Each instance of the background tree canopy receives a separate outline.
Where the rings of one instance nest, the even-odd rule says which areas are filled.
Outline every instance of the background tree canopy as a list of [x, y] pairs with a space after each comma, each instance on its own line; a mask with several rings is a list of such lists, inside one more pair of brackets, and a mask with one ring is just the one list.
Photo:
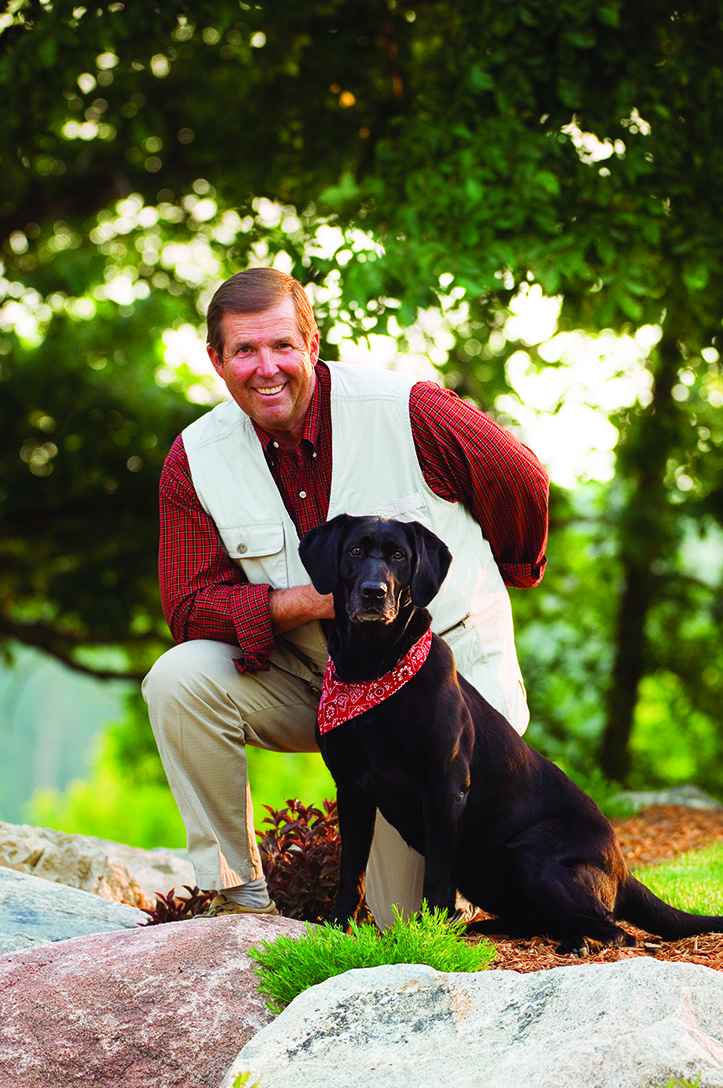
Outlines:
[[562, 355], [516, 338], [509, 317], [515, 298], [534, 287], [560, 297], [559, 331], [630, 333], [649, 325], [644, 390], [612, 420], [619, 432], [613, 480], [572, 493], [554, 491], [549, 571], [541, 589], [513, 599], [533, 715], [532, 740], [570, 768], [636, 783], [692, 778], [722, 793], [720, 707], [723, 679], [721, 570], [709, 558], [696, 563], [691, 541], [713, 549], [723, 521], [723, 380], [719, 357], [722, 309], [720, 232], [723, 175], [723, 1], [700, 0], [691, 11], [660, 0], [514, 0], [502, 5], [480, 0], [324, 0], [260, 2], [103, 3], [85, 8], [60, 0], [9, 0], [0, 21], [3, 276], [0, 280], [0, 609], [0, 635], [29, 643], [95, 674], [140, 676], [168, 639], [158, 604], [155, 569], [156, 483], [168, 445], [212, 395], [189, 366], [172, 364], [169, 331], [198, 326], [218, 280], [251, 262], [276, 262], [309, 285], [326, 339], [326, 356], [334, 358], [340, 330], [357, 338], [391, 330], [401, 343], [421, 312], [441, 311], [449, 343], [433, 357], [445, 382], [504, 420], [514, 400], [513, 369], [533, 376], [564, 366]]

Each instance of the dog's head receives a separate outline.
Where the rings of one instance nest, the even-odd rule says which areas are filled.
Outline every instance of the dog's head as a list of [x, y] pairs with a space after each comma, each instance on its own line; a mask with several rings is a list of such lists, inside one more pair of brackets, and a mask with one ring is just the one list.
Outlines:
[[387, 518], [340, 515], [307, 533], [300, 545], [299, 554], [318, 593], [333, 593], [337, 599], [341, 598], [351, 620], [357, 622], [373, 621], [391, 623], [396, 618], [401, 604], [409, 600], [417, 607], [426, 607], [437, 593], [447, 573], [452, 557], [446, 545], [433, 533], [418, 522], [402, 522]]

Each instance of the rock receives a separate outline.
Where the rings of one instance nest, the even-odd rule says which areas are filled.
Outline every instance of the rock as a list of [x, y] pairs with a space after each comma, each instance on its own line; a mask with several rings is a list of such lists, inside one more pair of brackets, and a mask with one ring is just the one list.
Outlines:
[[629, 800], [634, 806], [636, 811], [654, 805], [679, 805], [697, 809], [708, 809], [719, 810], [723, 809], [723, 804], [719, 801], [694, 785], [685, 785], [668, 789], [653, 791], [623, 791], [615, 796], [614, 800]]
[[275, 1021], [258, 1033], [242, 1050], [223, 1082], [222, 1088], [230, 1088], [237, 1073], [250, 1071], [249, 1085], [261, 1078], [262, 1088], [368, 1088], [417, 1088], [421, 1085], [453, 1085], [457, 1088], [642, 1088], [667, 1084], [671, 1076], [697, 1078], [708, 1088], [723, 1087], [723, 976], [707, 967], [637, 958], [603, 965], [580, 965], [526, 974], [497, 970], [471, 974], [443, 974], [425, 966], [403, 965], [351, 971], [302, 993]]
[[0, 822], [0, 866], [87, 891], [106, 899], [141, 907], [153, 907], [159, 892], [165, 894], [173, 888], [179, 891], [184, 885], [195, 886], [194, 872], [186, 851], [162, 850], [148, 851], [89, 836], [71, 835], [50, 829]]
[[282, 933], [295, 937], [306, 931], [302, 923], [287, 919], [246, 915], [183, 922], [84, 937], [0, 957], [0, 1084], [19, 1088], [37, 1088], [41, 1085], [121, 1088], [217, 1088], [224, 1071], [245, 1043], [273, 1018], [255, 987], [256, 977], [246, 950], [263, 939], [272, 940]]
[[135, 907], [110, 901], [77, 889], [54, 883], [8, 869], [0, 868], [0, 954], [50, 942], [62, 941], [75, 937], [120, 929], [134, 929], [141, 923], [147, 921], [147, 916]]

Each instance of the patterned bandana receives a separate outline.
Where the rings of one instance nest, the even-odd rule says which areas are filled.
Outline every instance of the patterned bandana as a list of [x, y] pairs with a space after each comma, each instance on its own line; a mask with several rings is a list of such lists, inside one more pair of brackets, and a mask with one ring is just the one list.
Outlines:
[[405, 685], [419, 670], [427, 659], [432, 640], [432, 632], [430, 628], [414, 645], [395, 668], [381, 678], [368, 682], [344, 683], [336, 679], [333, 661], [329, 660], [324, 676], [318, 713], [319, 730], [322, 735], [351, 719], [378, 705]]

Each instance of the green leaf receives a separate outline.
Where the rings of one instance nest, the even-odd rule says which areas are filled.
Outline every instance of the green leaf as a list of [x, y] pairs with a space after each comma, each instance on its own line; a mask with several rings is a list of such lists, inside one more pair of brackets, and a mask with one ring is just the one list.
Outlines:
[[540, 171], [535, 174], [535, 179], [538, 185], [542, 187], [550, 196], [557, 197], [560, 193], [560, 185], [558, 177], [550, 171]]
[[362, 191], [351, 173], [345, 172], [337, 185], [328, 187], [321, 192], [320, 197], [321, 201], [334, 211], [341, 212], [347, 210], [349, 206], [358, 202]]
[[610, 27], [616, 28], [619, 24], [620, 18], [619, 3], [615, 3], [607, 2], [597, 7], [596, 14], [600, 22]]
[[490, 73], [477, 65], [473, 65], [470, 69], [467, 76], [467, 84], [471, 90], [478, 93], [493, 90], [495, 86], [495, 81]]
[[699, 291], [706, 288], [710, 280], [710, 270], [707, 264], [701, 263], [693, 265], [687, 265], [683, 271], [683, 281], [688, 288], [693, 291]]
[[464, 190], [466, 194], [472, 201], [476, 202], [481, 200], [484, 192], [483, 186], [474, 178], [469, 178], [465, 181]]

